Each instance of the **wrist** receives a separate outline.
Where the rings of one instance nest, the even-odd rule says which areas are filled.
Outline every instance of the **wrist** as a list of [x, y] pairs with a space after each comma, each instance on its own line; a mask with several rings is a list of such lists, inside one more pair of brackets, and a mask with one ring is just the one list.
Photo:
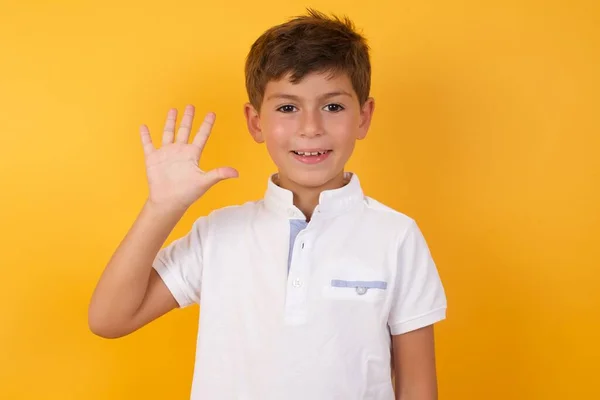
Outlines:
[[174, 217], [179, 219], [184, 215], [188, 208], [182, 205], [174, 204], [161, 203], [157, 203], [148, 198], [144, 205], [143, 209], [152, 215], [159, 217]]

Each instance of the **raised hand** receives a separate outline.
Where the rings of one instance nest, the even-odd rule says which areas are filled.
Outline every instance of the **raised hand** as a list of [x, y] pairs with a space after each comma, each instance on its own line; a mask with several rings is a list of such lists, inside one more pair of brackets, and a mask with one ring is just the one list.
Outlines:
[[171, 208], [186, 209], [202, 196], [208, 189], [220, 181], [238, 176], [238, 172], [230, 167], [217, 168], [206, 172], [200, 169], [199, 163], [202, 152], [209, 137], [216, 118], [215, 113], [208, 113], [191, 143], [188, 142], [194, 117], [194, 109], [193, 105], [187, 105], [176, 135], [175, 131], [177, 116], [177, 109], [172, 109], [168, 112], [162, 138], [162, 146], [156, 149], [152, 142], [148, 127], [143, 124], [140, 129], [140, 134], [144, 152], [149, 188], [149, 202], [162, 207]]

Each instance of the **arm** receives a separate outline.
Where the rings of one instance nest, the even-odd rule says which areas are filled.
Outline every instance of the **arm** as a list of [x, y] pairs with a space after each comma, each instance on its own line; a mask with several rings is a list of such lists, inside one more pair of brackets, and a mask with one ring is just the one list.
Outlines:
[[434, 324], [445, 318], [447, 305], [445, 291], [425, 239], [414, 220], [402, 237], [398, 255], [398, 271], [393, 302], [388, 321], [392, 338], [396, 400], [437, 400], [437, 382], [434, 349]]
[[182, 211], [162, 209], [147, 201], [141, 212], [128, 233], [112, 257], [105, 269], [93, 294], [89, 308], [88, 320], [91, 331], [101, 337], [114, 338], [129, 334], [171, 310], [177, 307], [177, 303], [166, 286], [152, 267], [152, 262], [166, 239], [182, 215]]
[[92, 332], [102, 337], [115, 338], [129, 334], [178, 306], [174, 297], [153, 267], [153, 262], [170, 233], [187, 209], [211, 187], [219, 181], [237, 176], [237, 172], [232, 168], [219, 168], [206, 172], [201, 171], [198, 165], [201, 153], [208, 138], [214, 122], [214, 114], [208, 114], [192, 142], [188, 144], [189, 136], [195, 109], [188, 105], [176, 136], [175, 129], [177, 110], [173, 109], [169, 111], [162, 138], [162, 147], [158, 150], [153, 145], [147, 127], [143, 125], [140, 133], [143, 146], [150, 194], [138, 217], [106, 266], [91, 298], [88, 313], [88, 323]]
[[393, 336], [393, 346], [394, 370], [396, 400], [437, 400], [438, 398], [433, 324], [404, 334]]

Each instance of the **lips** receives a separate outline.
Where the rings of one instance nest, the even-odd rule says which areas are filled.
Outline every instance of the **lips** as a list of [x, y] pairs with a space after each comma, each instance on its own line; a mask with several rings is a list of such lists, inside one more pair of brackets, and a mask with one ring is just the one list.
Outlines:
[[319, 150], [292, 150], [293, 153], [297, 155], [304, 156], [316, 156], [325, 154], [331, 151], [332, 150], [326, 150], [323, 149]]
[[305, 164], [317, 164], [322, 162], [327, 159], [332, 152], [332, 150], [324, 149], [305, 149], [301, 150], [292, 150], [291, 153], [294, 158], [299, 161]]

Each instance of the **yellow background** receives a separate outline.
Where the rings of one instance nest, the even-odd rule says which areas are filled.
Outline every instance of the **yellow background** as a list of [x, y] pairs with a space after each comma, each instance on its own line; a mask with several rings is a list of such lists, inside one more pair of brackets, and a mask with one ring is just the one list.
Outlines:
[[360, 143], [349, 169], [359, 173], [367, 194], [417, 219], [426, 236], [446, 287], [449, 302], [448, 319], [437, 327], [440, 400], [598, 399], [599, 322], [600, 317], [599, 172], [600, 11], [596, 1], [431, 1], [397, 2], [265, 1], [261, 2], [147, 1], [1, 1], [0, 5], [0, 216], [2, 253], [0, 259], [0, 399], [187, 399], [194, 360], [197, 307], [175, 312], [129, 337], [114, 341], [96, 338], [87, 330], [87, 303], [100, 272], [138, 213], [147, 193], [138, 126], [147, 122], [156, 141], [168, 107], [194, 103], [200, 115], [212, 109], [219, 117], [202, 166], [232, 165], [241, 171], [241, 179], [220, 184], [188, 212], [169, 240], [185, 233], [195, 218], [213, 208], [261, 197], [272, 166], [263, 147], [253, 144], [242, 118], [244, 58], [252, 42], [267, 28], [303, 11], [306, 5], [351, 16], [372, 44], [373, 94], [377, 102], [374, 122], [367, 140]]

